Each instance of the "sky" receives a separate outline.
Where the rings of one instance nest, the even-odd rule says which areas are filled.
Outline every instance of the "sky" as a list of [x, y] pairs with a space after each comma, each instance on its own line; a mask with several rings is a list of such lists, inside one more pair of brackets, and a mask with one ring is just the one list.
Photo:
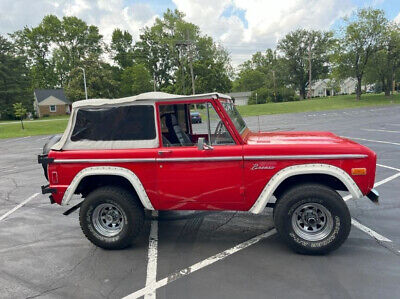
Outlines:
[[234, 67], [250, 58], [257, 51], [264, 51], [268, 48], [274, 48], [278, 40], [290, 31], [300, 28], [325, 30], [338, 29], [343, 25], [342, 18], [351, 14], [359, 8], [368, 7], [383, 9], [390, 20], [394, 20], [400, 23], [400, 0], [394, 0], [33, 0], [0, 0], [0, 34], [4, 35], [21, 29], [25, 26], [32, 27], [38, 25], [45, 15], [54, 14], [59, 17], [74, 15], [91, 24], [98, 26], [106, 41], [110, 41], [112, 32], [117, 27], [123, 30], [128, 30], [137, 41], [141, 29], [145, 26], [151, 26], [156, 18], [161, 16], [168, 8], [172, 9], [176, 8], [185, 13], [185, 19], [199, 26], [202, 32], [213, 37], [215, 41], [221, 44], [230, 52]]

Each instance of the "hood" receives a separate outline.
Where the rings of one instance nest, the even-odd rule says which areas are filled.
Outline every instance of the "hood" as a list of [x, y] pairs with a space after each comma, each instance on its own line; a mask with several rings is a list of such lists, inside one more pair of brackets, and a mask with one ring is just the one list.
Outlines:
[[354, 144], [354, 142], [340, 137], [332, 133], [328, 132], [317, 131], [311, 132], [291, 131], [289, 132], [251, 132], [246, 136], [245, 141], [248, 145], [279, 144], [307, 144], [311, 145], [316, 144], [325, 144], [323, 145], [332, 144], [338, 144], [336, 145], [348, 143]]

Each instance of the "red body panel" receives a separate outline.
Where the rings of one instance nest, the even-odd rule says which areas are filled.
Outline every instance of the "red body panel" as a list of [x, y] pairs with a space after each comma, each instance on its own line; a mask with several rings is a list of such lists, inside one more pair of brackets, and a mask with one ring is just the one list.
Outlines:
[[[352, 177], [364, 195], [372, 189], [375, 177], [376, 155], [371, 150], [352, 141], [341, 138], [329, 132], [294, 132], [254, 133], [247, 130], [241, 136], [237, 131], [218, 100], [211, 100], [235, 141], [237, 145], [229, 145], [215, 146], [213, 150], [198, 150], [196, 146], [147, 149], [117, 150], [102, 150], [50, 151], [49, 157], [57, 159], [109, 159], [154, 158], [152, 162], [108, 163], [70, 163], [66, 164], [60, 163], [49, 164], [48, 170], [50, 181], [50, 187], [57, 189], [57, 193], [53, 194], [54, 200], [60, 204], [65, 191], [78, 172], [87, 167], [94, 166], [116, 166], [126, 168], [135, 173], [142, 183], [155, 209], [162, 210], [174, 209], [225, 210], [246, 210], [250, 209], [271, 177], [282, 169], [292, 165], [312, 163], [320, 163], [333, 165], [342, 169], [351, 175], [351, 168], [367, 168], [367, 175]], [[336, 160], [331, 159], [323, 160], [294, 159], [290, 160], [268, 160], [264, 159], [247, 161], [243, 157], [250, 156], [318, 155], [335, 155], [338, 154], [365, 154], [368, 158]], [[213, 161], [208, 158], [231, 157], [235, 158], [228, 161]], [[256, 165], [266, 168], [255, 171], [250, 170]], [[54, 182], [53, 171], [58, 173], [58, 183]], [[185, 161], [185, 158], [192, 158], [192, 161]], [[210, 160], [201, 161], [202, 157]]]

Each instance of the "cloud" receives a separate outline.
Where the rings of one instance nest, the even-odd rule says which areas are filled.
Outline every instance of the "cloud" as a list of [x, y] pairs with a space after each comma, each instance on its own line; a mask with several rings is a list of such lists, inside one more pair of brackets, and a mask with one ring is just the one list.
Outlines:
[[[15, 0], [11, 1], [0, 1], [0, 34], [10, 33], [26, 26], [37, 26], [45, 15], [54, 14], [60, 17], [67, 15], [75, 15], [90, 24], [98, 26], [106, 42], [110, 41], [112, 32], [117, 27], [123, 30], [128, 30], [137, 41], [142, 27], [152, 25], [156, 17], [162, 13], [168, 7], [177, 8], [186, 14], [186, 20], [199, 26], [202, 32], [213, 37], [217, 41], [226, 47], [231, 53], [232, 59], [235, 66], [248, 59], [257, 51], [264, 51], [268, 48], [276, 46], [277, 41], [287, 33], [297, 28], [320, 29], [328, 29], [340, 18], [352, 12], [355, 8], [352, 0], [209, 0], [70, 0]], [[400, 13], [395, 19], [400, 23]], [[383, 0], [368, 0], [374, 2], [378, 2]]]
[[398, 23], [399, 25], [400, 23], [400, 13], [394, 18], [394, 22]]
[[68, 16], [76, 16], [82, 19], [89, 24], [97, 25], [106, 41], [110, 41], [112, 32], [117, 27], [123, 30], [128, 30], [137, 40], [141, 28], [152, 24], [157, 16], [149, 4], [143, 3], [128, 3], [123, 0], [40, 0], [33, 1], [28, 0], [15, 0], [11, 1], [0, 1], [0, 34], [4, 35], [15, 31], [21, 29], [25, 26], [33, 27], [38, 25], [44, 17], [49, 14], [53, 14], [59, 17]]
[[[200, 26], [202, 31], [212, 36], [223, 44], [231, 51], [233, 62], [236, 65], [247, 59], [257, 50], [263, 51], [267, 48], [274, 47], [279, 39], [292, 30], [299, 28], [316, 29], [328, 29], [338, 19], [350, 13], [354, 8], [350, 0], [328, 0], [324, 1], [314, 0], [282, 0], [276, 1], [254, 0], [173, 0], [178, 9], [184, 11], [187, 20]], [[244, 11], [244, 21], [235, 13], [227, 16], [226, 11], [236, 10]]]

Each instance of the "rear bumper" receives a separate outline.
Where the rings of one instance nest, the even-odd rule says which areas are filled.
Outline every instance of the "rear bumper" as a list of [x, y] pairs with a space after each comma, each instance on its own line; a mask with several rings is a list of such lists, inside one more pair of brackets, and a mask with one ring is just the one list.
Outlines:
[[366, 196], [374, 203], [378, 204], [379, 202], [379, 194], [377, 190], [373, 189], [371, 189], [371, 190]]

